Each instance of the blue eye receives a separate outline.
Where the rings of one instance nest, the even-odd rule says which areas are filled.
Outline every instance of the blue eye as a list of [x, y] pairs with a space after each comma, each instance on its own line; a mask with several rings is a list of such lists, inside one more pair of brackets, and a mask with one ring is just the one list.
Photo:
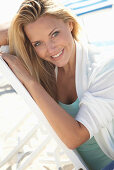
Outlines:
[[41, 43], [42, 42], [37, 42], [33, 45], [36, 47], [40, 45]]
[[52, 36], [52, 37], [56, 37], [59, 33], [59, 31], [57, 31], [53, 33]]

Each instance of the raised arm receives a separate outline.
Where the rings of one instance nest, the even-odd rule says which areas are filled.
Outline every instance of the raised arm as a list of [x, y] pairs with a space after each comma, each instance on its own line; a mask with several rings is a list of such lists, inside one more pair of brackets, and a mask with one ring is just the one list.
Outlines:
[[77, 121], [73, 118], [62, 108], [56, 103], [44, 89], [41, 85], [34, 81], [30, 82], [32, 83], [27, 83], [26, 86], [31, 95], [38, 105], [53, 128], [56, 132], [62, 141], [66, 144], [68, 148], [73, 149], [77, 148], [77, 147], [88, 140], [90, 136], [88, 131], [84, 125]]
[[45, 90], [40, 84], [33, 79], [17, 57], [7, 54], [0, 53], [0, 54], [3, 58], [8, 64], [11, 68], [15, 74], [23, 84], [29, 92], [49, 122], [52, 127], [60, 138], [66, 145], [68, 148], [73, 149], [74, 149], [82, 144], [88, 140], [90, 136], [88, 131], [86, 127], [84, 125], [77, 121], [73, 118], [62, 108], [54, 100]]

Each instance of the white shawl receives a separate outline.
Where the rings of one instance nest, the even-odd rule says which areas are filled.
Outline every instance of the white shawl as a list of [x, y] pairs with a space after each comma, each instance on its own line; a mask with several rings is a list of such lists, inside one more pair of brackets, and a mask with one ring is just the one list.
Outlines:
[[90, 134], [90, 139], [93, 135], [94, 136], [97, 142], [105, 154], [111, 158], [113, 161], [114, 159], [114, 54], [113, 56], [101, 55], [88, 47], [76, 42], [76, 86], [78, 97], [80, 101], [80, 108], [78, 113], [76, 117], [76, 121], [77, 120], [83, 124], [88, 130]]

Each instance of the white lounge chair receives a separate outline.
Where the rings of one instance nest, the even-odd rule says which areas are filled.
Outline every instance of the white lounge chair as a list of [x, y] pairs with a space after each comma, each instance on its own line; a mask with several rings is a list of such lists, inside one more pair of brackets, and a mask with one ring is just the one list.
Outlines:
[[114, 36], [113, 32], [114, 28], [114, 19], [113, 21], [114, 15], [114, 1], [112, 0], [95, 0], [91, 1], [85, 0], [60, 0], [61, 3], [63, 3], [63, 5], [69, 8], [73, 11], [74, 15], [78, 16], [83, 26], [86, 36], [88, 43], [101, 47], [110, 47], [114, 45]]

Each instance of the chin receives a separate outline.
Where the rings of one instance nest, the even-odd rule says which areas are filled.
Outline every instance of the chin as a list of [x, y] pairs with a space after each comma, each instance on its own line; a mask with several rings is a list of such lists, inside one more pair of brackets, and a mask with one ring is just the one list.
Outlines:
[[54, 64], [58, 67], [65, 67], [63, 66], [67, 65], [68, 62], [65, 62], [63, 63]]

